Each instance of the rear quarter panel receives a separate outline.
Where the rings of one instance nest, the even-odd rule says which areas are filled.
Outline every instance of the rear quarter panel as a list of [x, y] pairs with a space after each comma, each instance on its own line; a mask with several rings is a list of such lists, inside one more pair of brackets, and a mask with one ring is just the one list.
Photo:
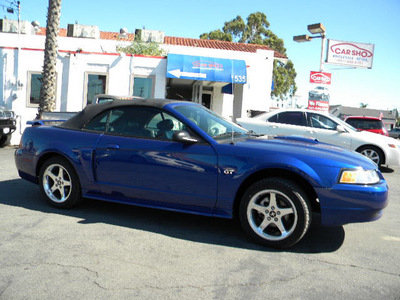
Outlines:
[[17, 167], [20, 173], [24, 173], [31, 177], [36, 178], [43, 162], [52, 156], [58, 155], [67, 159], [75, 169], [83, 186], [90, 185], [93, 180], [92, 153], [100, 135], [95, 133], [91, 133], [54, 127], [43, 126], [27, 127], [21, 139], [21, 147], [17, 150], [15, 159]]

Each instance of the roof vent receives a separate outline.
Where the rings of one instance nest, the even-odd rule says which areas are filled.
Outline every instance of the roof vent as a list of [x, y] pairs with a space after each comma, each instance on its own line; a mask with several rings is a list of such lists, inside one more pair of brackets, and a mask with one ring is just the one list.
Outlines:
[[67, 31], [67, 36], [69, 37], [86, 38], [99, 39], [100, 37], [100, 32], [98, 27], [96, 26], [87, 25], [73, 24], [68, 24]]
[[119, 38], [127, 38], [128, 29], [126, 28], [122, 28], [120, 29]]
[[37, 21], [32, 21], [31, 24], [33, 26], [35, 34], [36, 33], [40, 31], [40, 23]]
[[165, 34], [163, 31], [150, 30], [146, 29], [136, 29], [135, 32], [135, 36], [138, 36], [140, 41], [144, 42], [148, 42], [163, 43]]
[[[1, 19], [0, 22], [0, 32], [11, 33], [18, 33], [18, 20]], [[35, 31], [32, 25], [27, 21], [21, 21], [19, 22], [20, 32], [22, 34], [33, 34], [36, 32]]]

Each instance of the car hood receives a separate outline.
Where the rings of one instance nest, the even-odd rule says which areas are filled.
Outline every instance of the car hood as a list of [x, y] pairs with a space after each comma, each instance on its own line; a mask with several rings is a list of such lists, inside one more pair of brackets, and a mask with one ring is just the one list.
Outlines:
[[251, 156], [257, 155], [263, 156], [263, 154], [268, 155], [271, 153], [298, 159], [311, 165], [311, 164], [322, 165], [330, 167], [346, 167], [350, 168], [355, 167], [361, 167], [365, 169], [377, 169], [377, 167], [371, 160], [360, 154], [354, 151], [350, 151], [340, 147], [329, 144], [319, 142], [318, 140], [297, 136], [281, 136], [277, 137], [265, 136], [261, 136], [261, 137], [243, 140], [236, 142], [235, 146], [242, 148], [246, 148], [247, 153]]

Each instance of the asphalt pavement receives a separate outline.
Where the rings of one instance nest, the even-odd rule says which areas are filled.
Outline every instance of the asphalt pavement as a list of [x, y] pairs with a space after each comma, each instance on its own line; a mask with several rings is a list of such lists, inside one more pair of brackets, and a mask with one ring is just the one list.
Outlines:
[[319, 226], [317, 218], [305, 238], [291, 249], [280, 251], [263, 247], [248, 241], [238, 224], [230, 220], [217, 219], [89, 200], [70, 210], [56, 209], [46, 203], [37, 186], [19, 178], [14, 163], [13, 155], [15, 147], [0, 148], [0, 299], [232, 299], [400, 299], [400, 168], [382, 168], [383, 173], [390, 186], [390, 203], [379, 221], [331, 228]]

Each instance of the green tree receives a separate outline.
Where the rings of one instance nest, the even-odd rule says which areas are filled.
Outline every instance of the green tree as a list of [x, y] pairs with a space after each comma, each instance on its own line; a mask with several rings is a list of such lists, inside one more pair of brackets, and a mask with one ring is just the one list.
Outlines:
[[[265, 14], [260, 12], [256, 12], [249, 15], [246, 22], [239, 16], [230, 21], [224, 23], [222, 30], [218, 29], [207, 33], [200, 34], [200, 39], [209, 39], [254, 44], [265, 45], [278, 52], [286, 56], [286, 49], [284, 46], [284, 41], [272, 32], [269, 28], [270, 25]], [[296, 74], [293, 63], [289, 60], [285, 63], [275, 60], [273, 73], [274, 89], [271, 93], [272, 97], [277, 97], [283, 100], [294, 95], [297, 89], [295, 82]]]
[[117, 46], [117, 51], [119, 52], [123, 52], [128, 54], [139, 55], [161, 56], [163, 55], [163, 50], [159, 49], [159, 44], [154, 42], [148, 42], [148, 43], [140, 41], [135, 41], [131, 43], [133, 44], [124, 47], [122, 46]]
[[41, 118], [42, 112], [48, 111], [52, 111], [55, 109], [56, 91], [56, 73], [57, 47], [57, 39], [60, 21], [61, 0], [49, 0], [49, 4], [47, 17], [46, 34], [44, 57], [44, 62], [42, 76], [42, 85], [40, 91], [40, 99], [37, 118]]

